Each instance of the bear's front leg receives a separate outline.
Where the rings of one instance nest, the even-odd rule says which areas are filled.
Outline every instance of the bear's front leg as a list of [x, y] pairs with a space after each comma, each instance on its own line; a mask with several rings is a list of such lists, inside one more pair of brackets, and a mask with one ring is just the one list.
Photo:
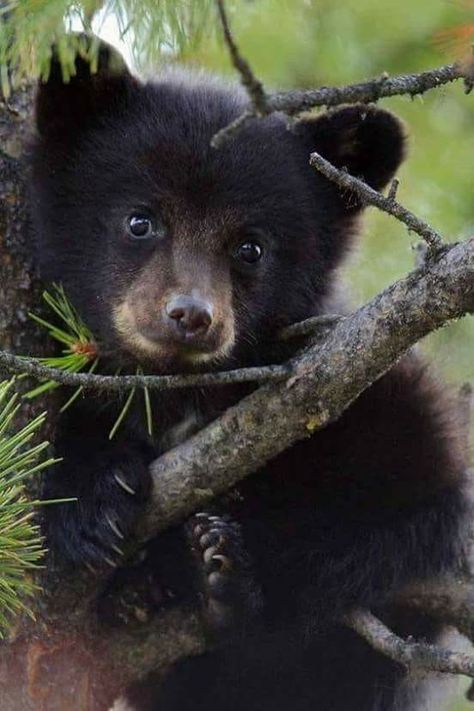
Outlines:
[[45, 531], [48, 547], [53, 555], [79, 565], [100, 566], [105, 564], [115, 568], [124, 554], [124, 545], [130, 536], [147, 500], [151, 482], [148, 467], [149, 459], [141, 449], [132, 445], [110, 446], [103, 442], [85, 441], [81, 439], [73, 443], [69, 441], [64, 453], [60, 451], [64, 458], [62, 463], [51, 468], [45, 478], [43, 499], [76, 498], [74, 501], [49, 505], [44, 508]]

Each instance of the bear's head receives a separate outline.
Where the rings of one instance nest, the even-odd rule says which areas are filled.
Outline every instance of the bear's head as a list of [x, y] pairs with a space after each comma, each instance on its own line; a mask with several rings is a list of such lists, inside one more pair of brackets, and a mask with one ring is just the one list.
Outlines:
[[281, 326], [318, 313], [331, 287], [334, 274], [353, 236], [362, 206], [353, 194], [344, 193], [309, 166], [309, 154], [315, 150], [379, 190], [391, 179], [404, 155], [404, 135], [399, 121], [386, 111], [370, 106], [350, 106], [303, 119], [291, 127], [281, 114], [253, 120], [217, 149], [210, 146], [213, 135], [243, 112], [248, 101], [244, 92], [203, 75], [169, 72], [146, 84], [131, 75], [114, 49], [102, 44], [96, 73], [91, 73], [88, 62], [78, 54], [75, 77], [65, 84], [57, 60], [53, 57], [50, 75], [38, 88], [36, 111], [38, 134], [33, 153], [32, 209], [42, 278], [62, 283], [69, 297], [96, 336], [102, 350], [120, 362], [141, 362], [157, 371], [257, 362], [264, 346]]

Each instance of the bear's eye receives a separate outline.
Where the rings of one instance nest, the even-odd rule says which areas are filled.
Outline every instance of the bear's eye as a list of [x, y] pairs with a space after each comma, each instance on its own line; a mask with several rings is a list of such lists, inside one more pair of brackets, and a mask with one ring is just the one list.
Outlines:
[[135, 240], [145, 240], [155, 236], [156, 234], [156, 228], [152, 220], [148, 215], [137, 213], [130, 216], [127, 220], [127, 230], [131, 238]]
[[263, 255], [263, 251], [261, 246], [257, 242], [251, 241], [246, 241], [239, 246], [236, 253], [237, 257], [242, 261], [249, 264], [253, 264], [257, 262], [261, 259]]

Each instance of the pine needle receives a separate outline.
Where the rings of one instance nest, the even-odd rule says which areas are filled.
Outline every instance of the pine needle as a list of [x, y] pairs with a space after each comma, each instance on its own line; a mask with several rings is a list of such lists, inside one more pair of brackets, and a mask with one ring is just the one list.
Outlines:
[[190, 49], [194, 50], [209, 38], [209, 33], [216, 31], [217, 23], [213, 22], [214, 14], [214, 0], [159, 0], [41, 0], [12, 0], [0, 5], [0, 82], [4, 96], [8, 97], [11, 83], [18, 84], [25, 78], [47, 78], [49, 73], [52, 43], [56, 45], [64, 80], [68, 82], [75, 72], [75, 57], [78, 52], [88, 60], [93, 68], [97, 65], [98, 45], [94, 42], [87, 47], [71, 32], [71, 28], [83, 32], [100, 34], [101, 27], [113, 16], [118, 25], [121, 38], [126, 40], [138, 65], [144, 66], [157, 63], [162, 56], [180, 58]]
[[14, 379], [0, 382], [0, 637], [4, 637], [8, 632], [14, 617], [21, 613], [32, 614], [25, 601], [38, 589], [30, 575], [38, 566], [44, 553], [39, 528], [33, 520], [33, 506], [39, 502], [27, 501], [24, 490], [24, 480], [52, 465], [58, 460], [42, 459], [49, 444], [45, 442], [29, 447], [28, 444], [45, 422], [46, 413], [41, 414], [15, 433], [13, 426], [13, 420], [19, 409], [17, 394], [13, 392]]
[[109, 440], [113, 439], [116, 433], [126, 416], [130, 408], [136, 392], [136, 387], [133, 387], [128, 396], [123, 407], [112, 428], [109, 434]]
[[[98, 351], [95, 339], [92, 333], [69, 301], [61, 285], [53, 285], [52, 293], [46, 291], [42, 294], [44, 300], [55, 316], [60, 322], [60, 326], [34, 314], [29, 314], [33, 320], [47, 330], [48, 335], [65, 347], [62, 351], [62, 355], [37, 359], [41, 363], [66, 372], [79, 372], [85, 370], [90, 373], [95, 372], [99, 364]], [[109, 439], [113, 438], [126, 417], [132, 405], [137, 388], [132, 388], [109, 434]], [[153, 419], [150, 394], [148, 388], [144, 387], [144, 407], [148, 436], [153, 437]], [[32, 399], [60, 386], [56, 381], [48, 380], [27, 392], [24, 397], [28, 399]], [[83, 387], [79, 386], [60, 409], [61, 413], [68, 409], [76, 401], [83, 391]], [[7, 406], [13, 410], [5, 413], [5, 421], [11, 421], [14, 415], [15, 401]], [[143, 374], [142, 368], [137, 365], [136, 374]], [[115, 374], [120, 374], [120, 368]]]
[[[145, 410], [145, 418], [146, 422], [147, 432], [150, 438], [154, 437], [153, 436], [153, 418], [151, 402], [150, 393], [148, 387], [144, 386], [143, 391]], [[136, 371], [136, 375], [144, 375], [143, 369], [139, 366]]]
[[154, 437], [153, 436], [153, 420], [151, 404], [149, 389], [146, 387], [143, 388], [145, 407], [146, 419], [147, 427], [147, 431], [150, 438]]
[[[43, 299], [61, 323], [61, 327], [42, 318], [33, 313], [28, 314], [34, 321], [46, 329], [51, 338], [65, 346], [61, 356], [46, 357], [37, 359], [43, 364], [67, 372], [79, 372], [89, 367], [89, 372], [93, 372], [98, 365], [97, 352], [97, 347], [92, 333], [82, 320], [68, 299], [61, 285], [54, 284], [52, 293], [47, 291], [43, 292]], [[59, 387], [59, 383], [49, 379], [26, 393], [24, 397], [28, 399], [33, 399], [49, 391]], [[62, 408], [62, 412], [76, 399], [83, 389], [79, 388]]]

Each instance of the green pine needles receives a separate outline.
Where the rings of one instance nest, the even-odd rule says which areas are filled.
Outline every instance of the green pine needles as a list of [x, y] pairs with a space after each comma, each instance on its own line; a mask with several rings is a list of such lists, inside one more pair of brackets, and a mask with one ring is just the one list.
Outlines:
[[32, 615], [26, 600], [37, 590], [32, 575], [43, 555], [42, 540], [38, 526], [33, 520], [33, 507], [40, 502], [29, 502], [25, 495], [24, 486], [25, 480], [31, 476], [54, 464], [56, 460], [44, 456], [49, 443], [31, 444], [32, 440], [45, 421], [46, 413], [42, 413], [18, 431], [14, 432], [14, 420], [21, 406], [18, 396], [13, 390], [14, 380], [0, 382], [0, 637], [5, 637], [15, 616], [21, 613]]
[[[79, 372], [87, 368], [90, 372], [94, 372], [98, 364], [97, 351], [93, 335], [84, 323], [68, 300], [61, 285], [53, 285], [53, 292], [43, 291], [43, 299], [59, 320], [60, 326], [50, 322], [32, 313], [28, 314], [34, 321], [46, 329], [50, 337], [64, 346], [62, 354], [56, 357], [46, 357], [38, 359], [42, 364], [68, 372]], [[26, 393], [24, 397], [31, 399], [60, 386], [55, 381], [49, 380]], [[63, 407], [61, 411], [67, 409], [83, 390], [79, 387]]]
[[[147, 67], [158, 62], [163, 55], [170, 59], [182, 57], [187, 50], [195, 50], [208, 35], [215, 31], [214, 0], [81, 0], [8, 0], [0, 5], [0, 70], [1, 88], [5, 96], [9, 95], [11, 81], [15, 84], [21, 79], [48, 75], [52, 44], [56, 45], [66, 81], [74, 74], [74, 59], [79, 45], [78, 35], [71, 34], [71, 30], [100, 34], [108, 23], [114, 23], [116, 36], [121, 38], [127, 45], [131, 56], [139, 67]], [[97, 44], [92, 43], [86, 51], [93, 66], [97, 56]]]
[[[62, 354], [58, 356], [39, 358], [38, 361], [45, 365], [62, 371], [75, 373], [86, 370], [90, 373], [94, 372], [99, 365], [98, 350], [95, 338], [90, 330], [69, 301], [62, 286], [54, 284], [51, 292], [43, 291], [43, 299], [59, 321], [60, 326], [34, 314], [30, 313], [31, 318], [47, 330], [49, 336], [63, 346]], [[137, 387], [133, 387], [127, 395], [123, 405], [109, 433], [109, 439], [113, 438], [128, 414], [137, 394]], [[150, 394], [148, 388], [144, 386], [143, 390], [144, 412], [149, 437], [153, 437], [153, 419]], [[24, 397], [28, 399], [32, 399], [46, 392], [59, 387], [59, 383], [53, 380], [48, 380], [26, 393]], [[60, 410], [63, 412], [73, 404], [81, 394], [84, 389], [80, 385]], [[142, 368], [137, 365], [136, 374], [143, 374]], [[119, 369], [114, 375], [121, 374]]]

